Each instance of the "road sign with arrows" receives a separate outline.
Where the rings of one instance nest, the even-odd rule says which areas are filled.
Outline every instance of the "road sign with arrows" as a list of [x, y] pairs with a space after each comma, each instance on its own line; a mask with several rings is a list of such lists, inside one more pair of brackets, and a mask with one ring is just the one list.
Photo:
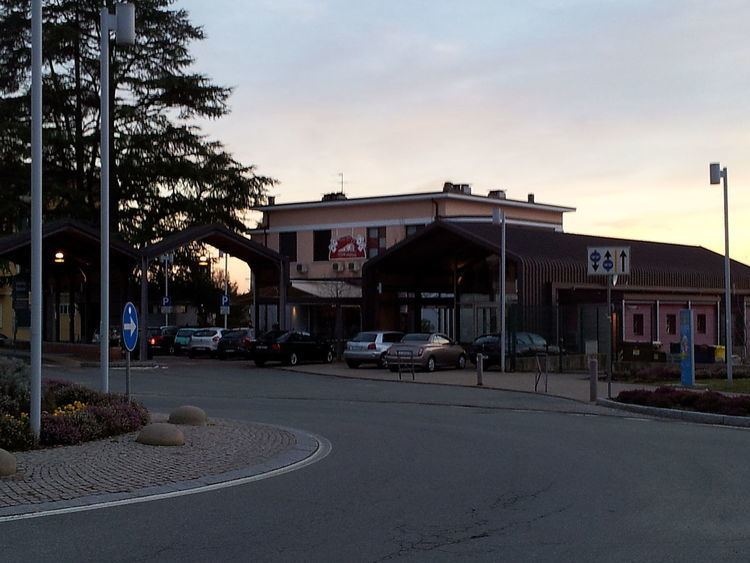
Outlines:
[[630, 247], [587, 247], [587, 253], [588, 275], [595, 275], [610, 276], [621, 275], [626, 275], [630, 274], [630, 270], [631, 252]]

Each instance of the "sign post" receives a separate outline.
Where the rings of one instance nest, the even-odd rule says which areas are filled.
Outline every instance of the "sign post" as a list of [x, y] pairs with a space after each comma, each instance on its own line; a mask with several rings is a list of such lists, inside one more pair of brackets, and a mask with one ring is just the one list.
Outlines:
[[694, 328], [692, 311], [689, 309], [683, 309], [679, 311], [680, 327], [680, 356], [681, 384], [686, 387], [692, 387], [695, 383], [694, 339]]
[[132, 302], [127, 302], [124, 308], [122, 318], [122, 330], [123, 340], [126, 350], [126, 398], [130, 401], [130, 373], [131, 353], [136, 347], [138, 339], [138, 316], [137, 311]]
[[607, 316], [609, 323], [607, 354], [607, 366], [608, 398], [611, 398], [611, 390], [613, 355], [613, 334], [614, 330], [613, 319], [613, 310], [611, 296], [611, 290], [619, 275], [630, 275], [631, 252], [630, 247], [587, 247], [587, 274], [594, 276], [607, 276]]

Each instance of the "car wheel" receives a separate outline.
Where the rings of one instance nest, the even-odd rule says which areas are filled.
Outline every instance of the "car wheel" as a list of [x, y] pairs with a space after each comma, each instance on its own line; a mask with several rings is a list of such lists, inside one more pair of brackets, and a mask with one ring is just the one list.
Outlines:
[[426, 368], [428, 372], [434, 372], [436, 367], [436, 363], [434, 357], [430, 356], [428, 359], [427, 363]]
[[379, 368], [383, 369], [388, 367], [388, 363], [384, 353], [379, 359], [377, 365]]
[[266, 361], [264, 360], [257, 360], [257, 359], [253, 361], [257, 367], [263, 367], [266, 363]]
[[188, 358], [193, 359], [195, 357], [195, 353], [191, 350], [187, 353]]
[[175, 355], [176, 353], [175, 348], [174, 346], [170, 346], [169, 349], [169, 354], [171, 355]]
[[218, 353], [217, 355], [219, 360], [221, 360], [223, 361], [227, 359], [227, 357], [225, 353]]
[[347, 360], [346, 363], [349, 368], [355, 369], [359, 367], [359, 362], [351, 360]]
[[330, 350], [329, 350], [326, 356], [326, 363], [332, 363], [334, 358], [333, 352]]
[[294, 366], [298, 365], [299, 361], [299, 359], [296, 353], [292, 352], [289, 356], [288, 359], [288, 363], [290, 366]]
[[457, 366], [458, 369], [464, 369], [466, 366], [466, 356], [463, 354], [461, 354], [458, 359]]

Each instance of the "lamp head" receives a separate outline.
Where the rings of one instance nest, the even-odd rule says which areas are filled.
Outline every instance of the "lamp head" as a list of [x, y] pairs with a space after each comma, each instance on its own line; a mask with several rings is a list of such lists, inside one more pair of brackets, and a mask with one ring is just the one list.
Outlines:
[[135, 9], [134, 4], [127, 2], [115, 4], [116, 30], [115, 35], [117, 45], [133, 45], [135, 42]]
[[714, 185], [715, 184], [719, 184], [721, 181], [722, 173], [720, 163], [710, 163], [710, 184]]

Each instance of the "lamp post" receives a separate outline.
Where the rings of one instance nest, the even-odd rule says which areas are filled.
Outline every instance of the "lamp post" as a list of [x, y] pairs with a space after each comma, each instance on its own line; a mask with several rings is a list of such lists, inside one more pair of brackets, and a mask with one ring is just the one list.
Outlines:
[[732, 341], [731, 296], [730, 261], [729, 252], [729, 231], [728, 208], [728, 182], [727, 167], [721, 168], [720, 163], [710, 163], [710, 185], [720, 184], [723, 179], [724, 201], [724, 224], [725, 246], [724, 268], [725, 286], [725, 313], [726, 331], [725, 358], [727, 369], [727, 379], [730, 385], [733, 379], [732, 372]]
[[31, 182], [31, 227], [32, 248], [31, 267], [31, 359], [30, 424], [33, 434], [38, 438], [40, 434], [41, 420], [41, 400], [42, 298], [42, 118], [42, 0], [33, 0], [31, 18], [32, 35], [31, 136], [32, 145]]
[[101, 387], [103, 392], [108, 392], [109, 386], [109, 235], [109, 160], [110, 122], [109, 53], [110, 31], [114, 31], [117, 45], [132, 45], [135, 40], [135, 12], [133, 3], [117, 3], [115, 7], [115, 15], [111, 14], [106, 6], [101, 9], [100, 16], [100, 114], [101, 146], [100, 151], [101, 171], [100, 176], [101, 186], [100, 205], [101, 239], [100, 312], [100, 341]]

